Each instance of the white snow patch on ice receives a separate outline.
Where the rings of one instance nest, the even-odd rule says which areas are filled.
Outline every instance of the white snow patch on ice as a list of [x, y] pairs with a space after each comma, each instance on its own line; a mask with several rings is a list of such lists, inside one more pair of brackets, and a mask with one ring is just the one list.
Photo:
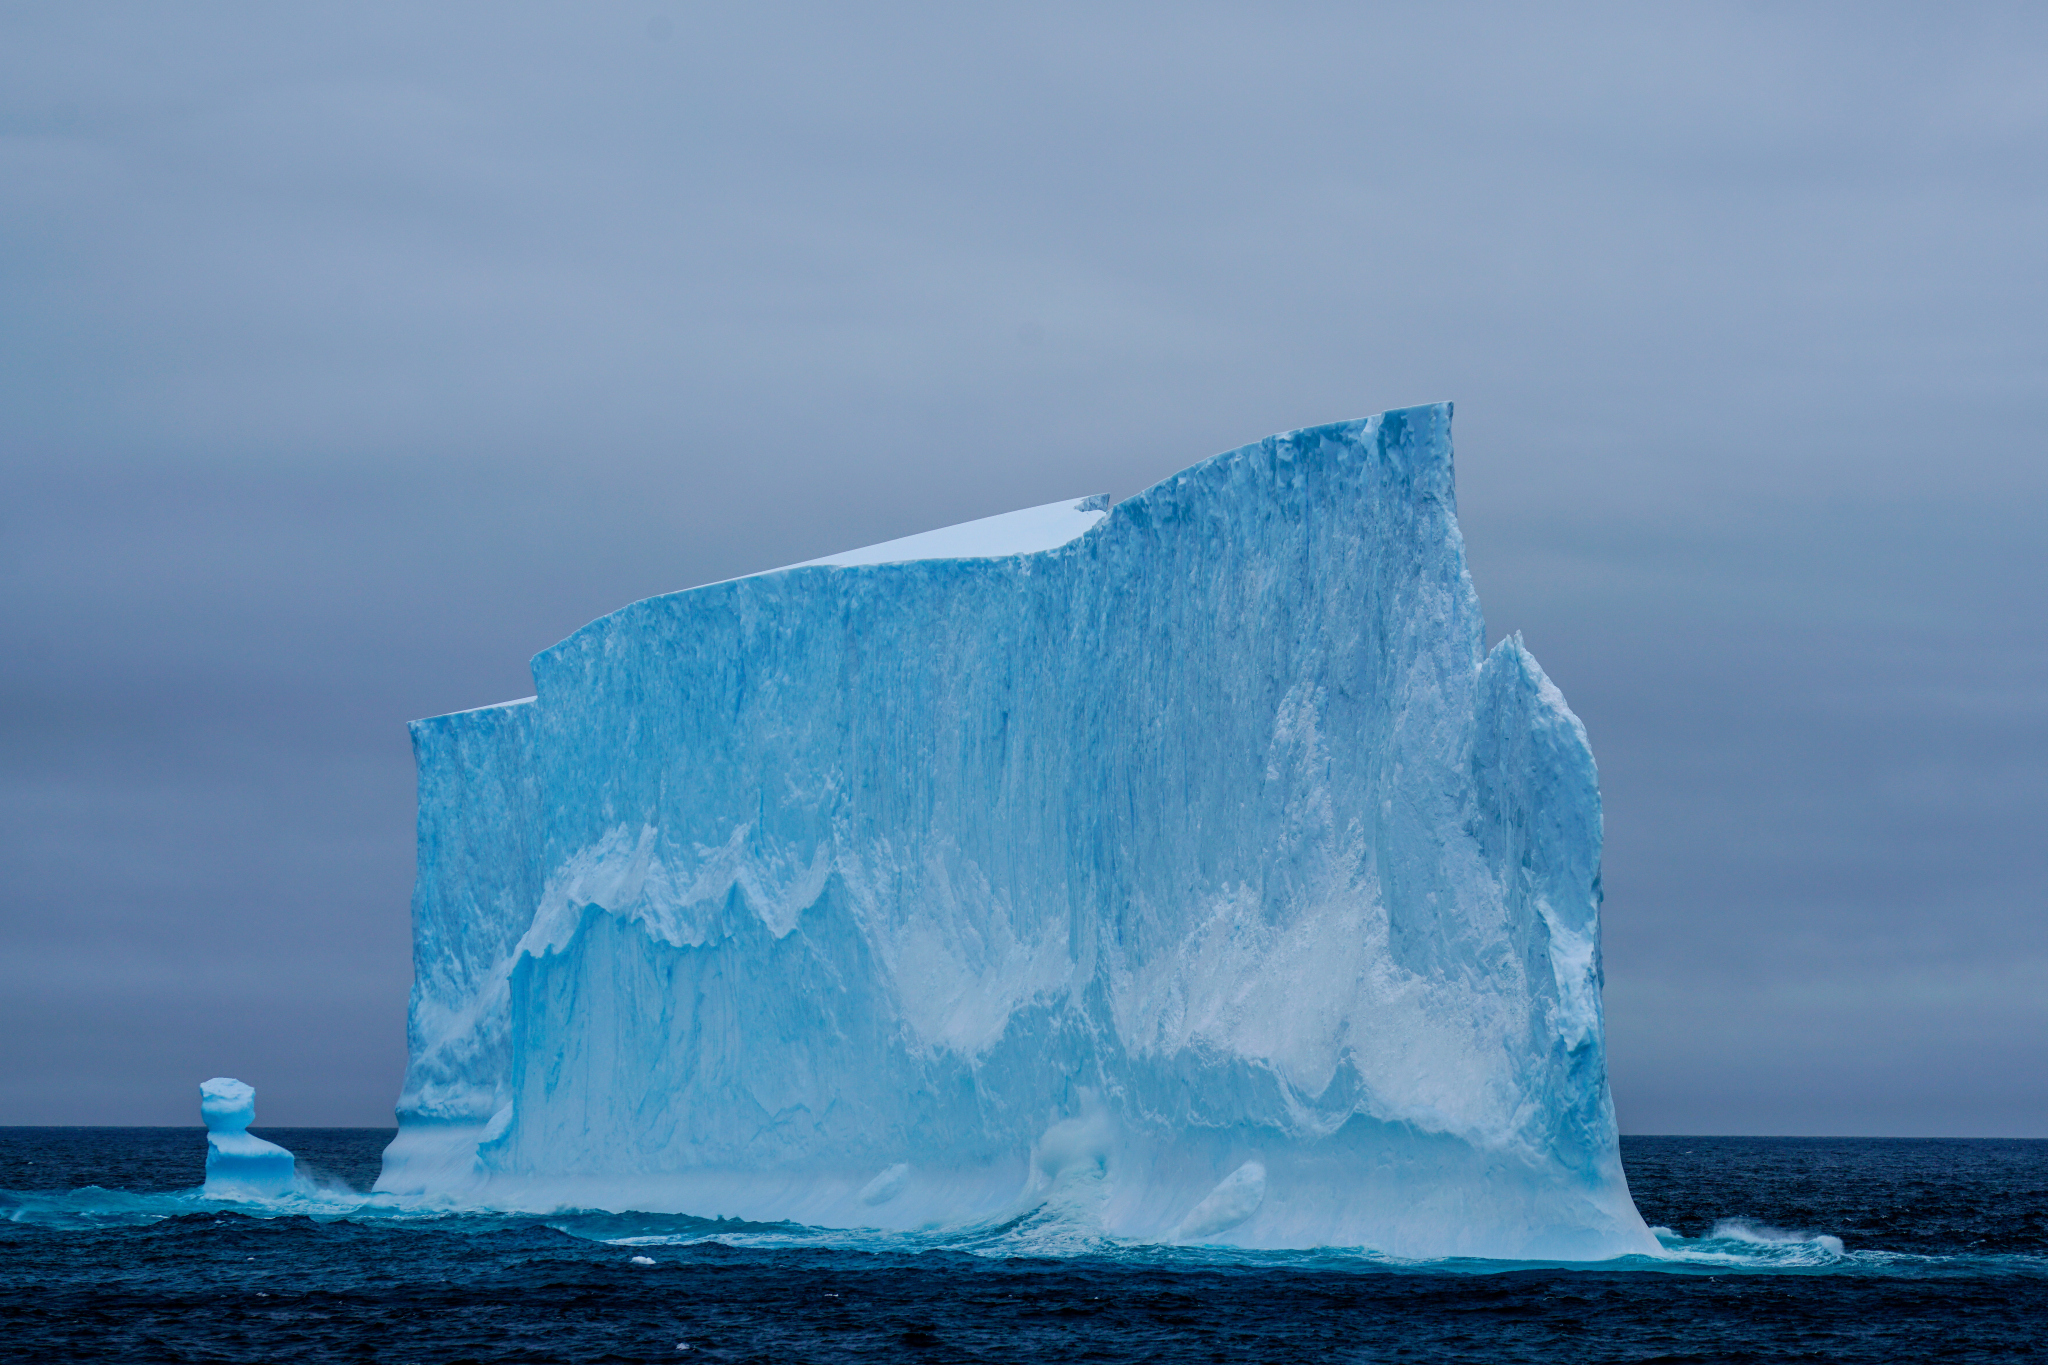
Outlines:
[[782, 567], [850, 567], [935, 559], [999, 558], [1053, 549], [1070, 542], [1096, 525], [1107, 514], [1108, 500], [1102, 495], [1057, 502], [974, 520]]

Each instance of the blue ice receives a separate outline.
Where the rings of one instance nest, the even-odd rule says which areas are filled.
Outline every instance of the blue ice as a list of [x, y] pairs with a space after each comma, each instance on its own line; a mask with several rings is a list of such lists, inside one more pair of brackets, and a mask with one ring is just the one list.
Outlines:
[[1449, 404], [1283, 434], [1200, 463], [1119, 504], [1089, 497], [635, 603], [596, 621], [532, 660], [536, 697], [414, 723], [420, 797], [410, 1061], [379, 1189], [504, 1208], [599, 1207], [899, 1230], [1055, 1219], [1085, 1237], [1281, 1248], [1358, 1245], [1396, 1256], [1587, 1259], [1658, 1252], [1623, 1179], [1604, 1059], [1599, 942], [1601, 814], [1595, 767], [1581, 724], [1517, 636], [1489, 649], [1455, 514]]
[[204, 1193], [210, 1197], [231, 1198], [268, 1197], [286, 1193], [294, 1187], [295, 1161], [291, 1151], [246, 1132], [254, 1120], [254, 1088], [238, 1079], [219, 1077], [201, 1083], [201, 1112], [209, 1132]]

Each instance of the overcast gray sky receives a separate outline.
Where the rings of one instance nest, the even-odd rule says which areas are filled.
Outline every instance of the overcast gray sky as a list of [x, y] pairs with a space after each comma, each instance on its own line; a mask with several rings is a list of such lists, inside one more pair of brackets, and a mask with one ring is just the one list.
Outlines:
[[643, 4], [0, 4], [0, 1037], [0, 1123], [193, 1123], [198, 1079], [243, 1076], [268, 1124], [388, 1123], [403, 1066], [414, 801], [406, 719], [527, 694], [526, 658], [597, 614], [637, 598], [1063, 496], [1131, 493], [1191, 462], [1273, 432], [1446, 397], [1456, 401], [1461, 516], [1492, 635], [1519, 628], [1589, 727], [1606, 792], [1608, 1023], [1614, 1087], [1625, 1132], [2048, 1135], [2048, 153], [2048, 9], [2035, 5], [1360, 6]]

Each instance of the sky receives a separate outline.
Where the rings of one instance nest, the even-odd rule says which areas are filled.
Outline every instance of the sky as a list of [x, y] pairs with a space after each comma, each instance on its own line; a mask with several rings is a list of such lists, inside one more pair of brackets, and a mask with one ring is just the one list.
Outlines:
[[529, 694], [529, 656], [624, 602], [1053, 499], [1134, 492], [1208, 455], [1297, 427], [1454, 399], [1461, 520], [1491, 639], [1518, 629], [1585, 722], [1603, 775], [1607, 1042], [1623, 1132], [2048, 1136], [2048, 10], [2036, 5], [900, 5], [4, 3], [0, 3], [0, 1027], [0, 1124], [192, 1124], [198, 1080], [225, 1073], [256, 1084], [263, 1124], [388, 1124], [404, 1065], [414, 793], [406, 720]]

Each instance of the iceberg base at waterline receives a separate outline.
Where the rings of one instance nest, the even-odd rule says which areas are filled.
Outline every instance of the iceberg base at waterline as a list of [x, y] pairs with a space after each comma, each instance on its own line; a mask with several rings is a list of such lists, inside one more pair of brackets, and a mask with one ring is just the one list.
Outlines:
[[266, 1198], [285, 1194], [296, 1188], [295, 1158], [289, 1150], [246, 1132], [254, 1120], [254, 1088], [234, 1078], [217, 1077], [201, 1083], [201, 1110], [209, 1132], [203, 1193], [211, 1198]]
[[492, 1171], [476, 1159], [475, 1131], [428, 1152], [418, 1125], [402, 1131], [378, 1189], [461, 1207], [546, 1213], [568, 1210], [634, 1211], [834, 1228], [965, 1236], [1030, 1219], [1044, 1249], [1048, 1222], [1065, 1224], [1078, 1247], [1095, 1239], [1268, 1250], [1342, 1246], [1419, 1260], [1465, 1257], [1542, 1261], [1581, 1261], [1658, 1253], [1648, 1229], [1632, 1236], [1638, 1217], [1622, 1182], [1572, 1182], [1526, 1159], [1519, 1164], [1455, 1139], [1363, 1119], [1329, 1142], [1289, 1143], [1280, 1134], [1214, 1135], [1163, 1143], [1128, 1134], [1048, 1160], [1029, 1144], [1013, 1157], [974, 1164], [896, 1162], [881, 1168], [817, 1164], [797, 1170]]
[[582, 1206], [901, 1230], [1043, 1216], [1107, 1237], [1274, 1248], [1357, 1245], [1400, 1256], [1592, 1259], [1657, 1251], [1627, 1192], [1605, 1075], [1599, 947], [1600, 794], [1585, 731], [1517, 636], [1488, 647], [1455, 515], [1448, 404], [1289, 433], [1207, 460], [1120, 504], [1090, 497], [639, 602], [600, 619], [533, 659], [535, 697], [414, 723], [421, 800], [409, 1067], [379, 1191], [508, 1208]]

